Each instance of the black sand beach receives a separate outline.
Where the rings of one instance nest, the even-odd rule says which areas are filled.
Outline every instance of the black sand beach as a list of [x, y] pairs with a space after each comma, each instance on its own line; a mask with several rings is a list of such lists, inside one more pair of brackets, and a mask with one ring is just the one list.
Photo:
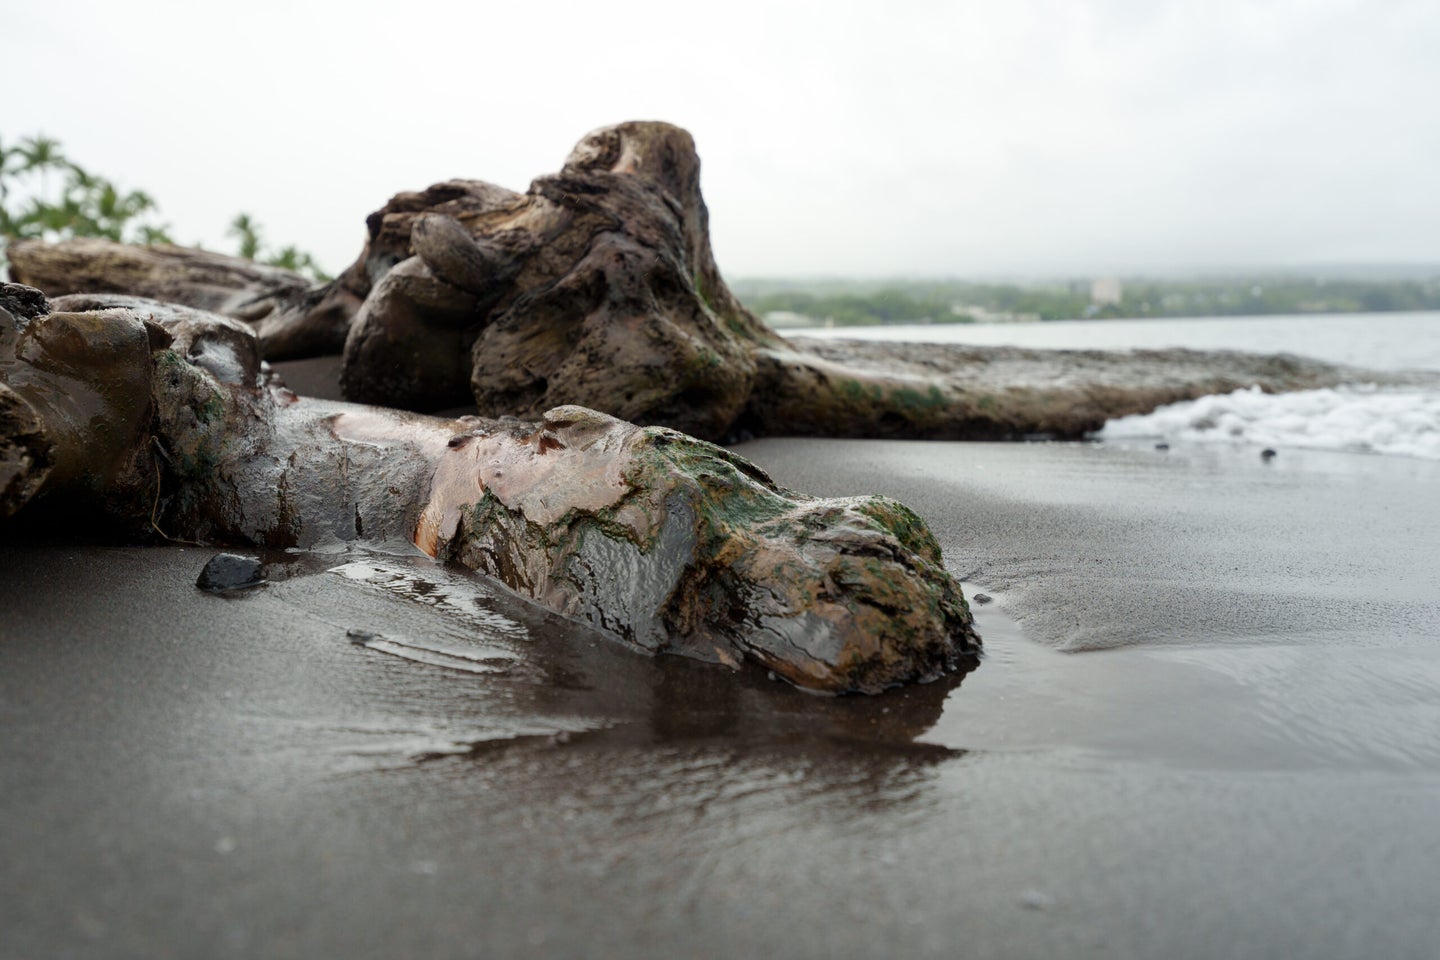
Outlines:
[[[767, 440], [740, 448], [786, 483], [817, 494], [887, 493], [908, 502], [934, 526], [952, 570], [995, 601], [975, 606], [988, 657], [962, 681], [848, 699], [808, 697], [753, 670], [738, 674], [673, 658], [645, 659], [421, 557], [268, 557], [273, 583], [232, 600], [200, 593], [192, 584], [213, 550], [8, 542], [0, 546], [0, 931], [0, 957], [780, 956], [1433, 957], [1440, 932], [1433, 896], [1440, 887], [1440, 718], [1439, 463], [1290, 451], [1266, 464], [1251, 449]], [[358, 644], [351, 629], [388, 638]]]

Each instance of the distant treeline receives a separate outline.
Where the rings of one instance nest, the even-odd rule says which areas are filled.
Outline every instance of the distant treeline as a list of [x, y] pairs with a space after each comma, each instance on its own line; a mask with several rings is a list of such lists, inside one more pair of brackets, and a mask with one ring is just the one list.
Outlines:
[[739, 280], [731, 286], [746, 306], [761, 316], [793, 314], [819, 324], [847, 325], [1110, 318], [1440, 310], [1440, 271], [1429, 280], [1376, 280], [1264, 277], [1206, 278], [1178, 280], [1137, 279], [1120, 281], [1118, 302], [1094, 302], [1091, 281], [1003, 284], [938, 281]]
[[[0, 281], [8, 278], [5, 249], [11, 241], [35, 239], [53, 242], [78, 237], [97, 237], [125, 243], [149, 245], [173, 243], [168, 224], [159, 223], [157, 202], [146, 192], [138, 190], [126, 191], [65, 157], [59, 141], [37, 134], [8, 147], [0, 141]], [[230, 222], [229, 235], [239, 240], [239, 256], [296, 271], [325, 282], [330, 279], [309, 254], [292, 245], [273, 250], [265, 245], [259, 225], [247, 214], [240, 213]]]

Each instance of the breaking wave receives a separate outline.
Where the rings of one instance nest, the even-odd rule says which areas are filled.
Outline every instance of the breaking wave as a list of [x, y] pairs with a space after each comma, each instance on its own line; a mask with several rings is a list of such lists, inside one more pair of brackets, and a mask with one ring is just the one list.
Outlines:
[[1355, 386], [1267, 395], [1255, 387], [1164, 406], [1148, 414], [1129, 416], [1108, 421], [1097, 437], [1107, 440], [1157, 439], [1183, 441], [1228, 442], [1279, 448], [1283, 447], [1371, 453], [1440, 460], [1440, 391], [1429, 389]]

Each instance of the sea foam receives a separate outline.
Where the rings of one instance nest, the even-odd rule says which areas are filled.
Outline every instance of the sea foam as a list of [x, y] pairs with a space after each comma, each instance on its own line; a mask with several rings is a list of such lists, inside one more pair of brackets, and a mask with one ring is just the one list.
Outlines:
[[1147, 414], [1109, 420], [1097, 436], [1106, 440], [1155, 439], [1239, 443], [1278, 448], [1286, 447], [1386, 454], [1440, 460], [1440, 390], [1353, 386], [1280, 394], [1266, 394], [1256, 387], [1168, 405]]

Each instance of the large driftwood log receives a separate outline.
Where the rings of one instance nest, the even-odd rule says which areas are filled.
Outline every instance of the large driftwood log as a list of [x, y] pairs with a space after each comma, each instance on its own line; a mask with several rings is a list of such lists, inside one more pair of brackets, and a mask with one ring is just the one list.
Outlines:
[[280, 359], [340, 352], [361, 299], [342, 284], [320, 285], [293, 271], [209, 251], [164, 244], [145, 246], [122, 244], [99, 238], [75, 238], [55, 243], [31, 240], [14, 243], [7, 251], [12, 281], [41, 290], [50, 298], [79, 293], [128, 295], [215, 312], [251, 324], [264, 339], [267, 358]]
[[341, 384], [348, 399], [416, 410], [434, 410], [476, 403], [482, 415], [536, 417], [556, 405], [581, 404], [637, 423], [668, 425], [708, 439], [760, 434], [997, 439], [1041, 435], [1072, 439], [1099, 428], [1107, 419], [1253, 383], [1273, 392], [1333, 385], [1356, 377], [1356, 372], [1298, 359], [1171, 351], [1128, 354], [784, 341], [745, 309], [726, 287], [713, 258], [695, 148], [687, 132], [663, 123], [627, 123], [593, 132], [578, 144], [558, 174], [538, 178], [523, 195], [481, 181], [455, 180], [397, 196], [367, 219], [367, 243], [358, 260], [326, 287], [308, 287], [301, 278], [232, 258], [173, 248], [127, 248], [101, 241], [15, 245], [11, 254], [17, 275], [53, 294], [82, 290], [132, 293], [222, 312], [253, 324], [268, 359], [343, 350]]
[[337, 281], [358, 292], [374, 277], [346, 344], [342, 380], [347, 398], [413, 408], [438, 407], [473, 398], [482, 414], [532, 416], [558, 404], [583, 404], [635, 422], [663, 424], [711, 439], [722, 437], [740, 416], [755, 383], [754, 346], [780, 340], [737, 302], [723, 282], [710, 249], [707, 212], [699, 188], [699, 161], [688, 133], [665, 123], [630, 123], [592, 133], [578, 144], [559, 174], [538, 178], [523, 195], [477, 181], [453, 181], [396, 198], [368, 219], [370, 238], [362, 257]]
[[1296, 356], [1179, 349], [1118, 351], [1041, 349], [798, 339], [790, 346], [757, 350], [757, 385], [737, 428], [754, 436], [779, 434], [865, 438], [917, 438], [958, 440], [1079, 439], [1100, 429], [1109, 419], [1151, 411], [1162, 405], [1257, 385], [1269, 393], [1302, 390], [1363, 381], [1407, 382], [1408, 377], [1359, 370]]
[[[482, 413], [533, 416], [556, 404], [579, 403], [642, 423], [668, 424], [710, 439], [766, 434], [967, 439], [1079, 438], [1108, 420], [1176, 401], [1256, 384], [1271, 391], [1306, 389], [1354, 380], [1357, 372], [1304, 359], [1178, 350], [1120, 353], [785, 341], [742, 306], [725, 285], [711, 251], [697, 155], [687, 132], [663, 123], [627, 123], [591, 133], [576, 146], [559, 174], [538, 178], [523, 195], [477, 181], [453, 181], [398, 196], [368, 219], [369, 241], [361, 256], [337, 282], [364, 302], [346, 343], [342, 383], [349, 398], [422, 409], [461, 404], [471, 391]], [[311, 320], [293, 312], [284, 321], [302, 328]]]
[[303, 548], [339, 540], [409, 541], [425, 553], [498, 579], [523, 595], [649, 652], [672, 652], [733, 665], [750, 658], [802, 687], [826, 691], [876, 691], [901, 682], [928, 679], [973, 663], [979, 645], [960, 588], [945, 572], [935, 540], [915, 514], [887, 498], [813, 499], [781, 490], [759, 469], [725, 450], [666, 428], [642, 428], [576, 405], [550, 409], [535, 422], [473, 418], [448, 420], [296, 397], [265, 371], [253, 333], [235, 321], [195, 310], [126, 298], [74, 296], [48, 304], [34, 291], [0, 286], [0, 518], [18, 513], [41, 522], [103, 522], [127, 531], [206, 541]]
[[12, 281], [40, 289], [51, 297], [77, 293], [121, 293], [184, 305], [252, 321], [270, 312], [276, 300], [292, 298], [307, 292], [315, 284], [295, 272], [237, 257], [166, 244], [145, 246], [121, 244], [99, 238], [75, 238], [54, 244], [33, 240], [17, 241], [8, 252]]

